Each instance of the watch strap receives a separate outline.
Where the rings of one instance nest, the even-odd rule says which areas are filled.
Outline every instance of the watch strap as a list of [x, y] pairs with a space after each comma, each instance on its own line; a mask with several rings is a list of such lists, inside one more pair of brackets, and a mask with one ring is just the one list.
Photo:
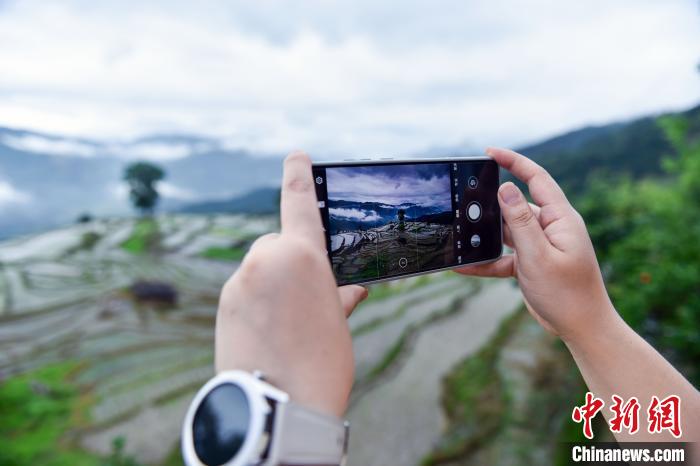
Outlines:
[[342, 466], [345, 462], [348, 443], [349, 423], [338, 418], [309, 409], [289, 401], [276, 405], [274, 434], [270, 457], [275, 459], [276, 464], [288, 466], [307, 465], [322, 466]]

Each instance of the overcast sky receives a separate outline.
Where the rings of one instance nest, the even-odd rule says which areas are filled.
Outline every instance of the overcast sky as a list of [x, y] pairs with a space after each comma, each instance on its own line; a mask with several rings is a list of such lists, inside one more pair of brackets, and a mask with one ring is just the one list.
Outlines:
[[685, 108], [700, 102], [700, 19], [696, 0], [480, 0], [383, 2], [374, 0], [332, 1], [112, 1], [0, 1], [0, 125], [99, 138], [120, 139], [156, 132], [183, 132], [222, 137], [230, 146], [277, 154], [300, 146], [319, 159], [343, 155], [414, 154], [435, 147], [479, 148], [487, 144], [515, 146], [587, 124], [600, 124], [653, 112]]
[[326, 173], [329, 200], [338, 200], [364, 202], [374, 202], [390, 206], [413, 204], [428, 207], [437, 207], [447, 210], [452, 208], [449, 164], [422, 164], [420, 165], [378, 165], [362, 167], [347, 167], [327, 168]]

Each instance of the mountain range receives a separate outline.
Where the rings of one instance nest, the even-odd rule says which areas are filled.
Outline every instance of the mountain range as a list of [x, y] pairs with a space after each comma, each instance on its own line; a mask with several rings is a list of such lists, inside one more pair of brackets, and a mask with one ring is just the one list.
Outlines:
[[[0, 127], [0, 238], [73, 222], [83, 212], [98, 216], [124, 216], [132, 214], [122, 174], [127, 164], [140, 159], [153, 160], [166, 171], [167, 177], [159, 187], [162, 199], [159, 207], [163, 210], [199, 213], [232, 212], [267, 213], [277, 210], [282, 154], [255, 154], [233, 147], [215, 139], [189, 135], [155, 135], [128, 141], [102, 141], [58, 136], [36, 132]], [[549, 170], [568, 192], [574, 194], [584, 190], [589, 176], [597, 173], [628, 174], [634, 178], [660, 174], [662, 158], [672, 150], [658, 124], [659, 114], [629, 121], [578, 129], [517, 150], [532, 158]], [[680, 113], [686, 117], [694, 134], [700, 134], [700, 105]], [[464, 155], [464, 149], [443, 148], [441, 153], [430, 152], [430, 156], [449, 155]]]
[[348, 230], [366, 229], [384, 225], [392, 221], [397, 221], [399, 210], [403, 209], [406, 220], [426, 221], [430, 220], [441, 223], [448, 219], [446, 223], [451, 223], [452, 219], [451, 212], [444, 212], [437, 206], [423, 206], [412, 203], [407, 203], [399, 205], [389, 205], [379, 202], [363, 202], [343, 200], [328, 200], [330, 227], [333, 232]]
[[659, 124], [659, 118], [671, 116], [682, 116], [687, 123], [689, 135], [696, 137], [700, 135], [700, 104], [686, 111], [647, 116], [629, 121], [600, 126], [591, 126], [569, 132], [517, 150], [536, 161], [550, 172], [555, 179], [564, 187], [567, 194], [576, 195], [584, 191], [590, 175], [626, 175], [636, 178], [659, 175], [662, 171], [662, 160], [672, 154], [673, 150]]
[[152, 136], [123, 143], [112, 143], [61, 137], [0, 127], [0, 238], [54, 226], [70, 222], [83, 213], [101, 216], [123, 216], [131, 214], [127, 190], [122, 178], [125, 167], [133, 161], [143, 159], [152, 160], [166, 171], [166, 178], [159, 188], [161, 198], [160, 209], [177, 210], [186, 205], [207, 200], [221, 200], [239, 196], [260, 188], [278, 186], [281, 175], [281, 156], [253, 155], [245, 151], [227, 148], [215, 140], [190, 136], [166, 135]]

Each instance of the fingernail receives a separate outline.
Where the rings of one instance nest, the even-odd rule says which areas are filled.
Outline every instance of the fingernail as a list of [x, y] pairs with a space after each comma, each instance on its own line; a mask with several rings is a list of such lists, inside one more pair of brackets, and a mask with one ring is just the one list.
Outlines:
[[489, 155], [487, 156], [492, 157], [492, 149], [491, 147], [487, 147], [485, 150], [486, 155]]
[[499, 193], [501, 197], [505, 204], [509, 205], [513, 205], [517, 204], [520, 199], [520, 191], [512, 182], [508, 182], [501, 186]]
[[365, 287], [361, 287], [363, 288], [362, 298], [361, 296], [361, 301], [363, 301], [368, 298], [369, 294], [369, 290]]

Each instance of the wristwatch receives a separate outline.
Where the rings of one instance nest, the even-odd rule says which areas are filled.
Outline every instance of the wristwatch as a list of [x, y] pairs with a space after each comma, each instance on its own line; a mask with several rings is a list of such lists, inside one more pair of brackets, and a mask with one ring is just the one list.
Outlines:
[[349, 423], [338, 418], [311, 410], [291, 401], [288, 394], [266, 382], [259, 372], [252, 374], [242, 371], [221, 372], [205, 384], [196, 395], [189, 407], [184, 422], [182, 434], [182, 455], [187, 466], [310, 465], [340, 466], [345, 464], [348, 441]]

